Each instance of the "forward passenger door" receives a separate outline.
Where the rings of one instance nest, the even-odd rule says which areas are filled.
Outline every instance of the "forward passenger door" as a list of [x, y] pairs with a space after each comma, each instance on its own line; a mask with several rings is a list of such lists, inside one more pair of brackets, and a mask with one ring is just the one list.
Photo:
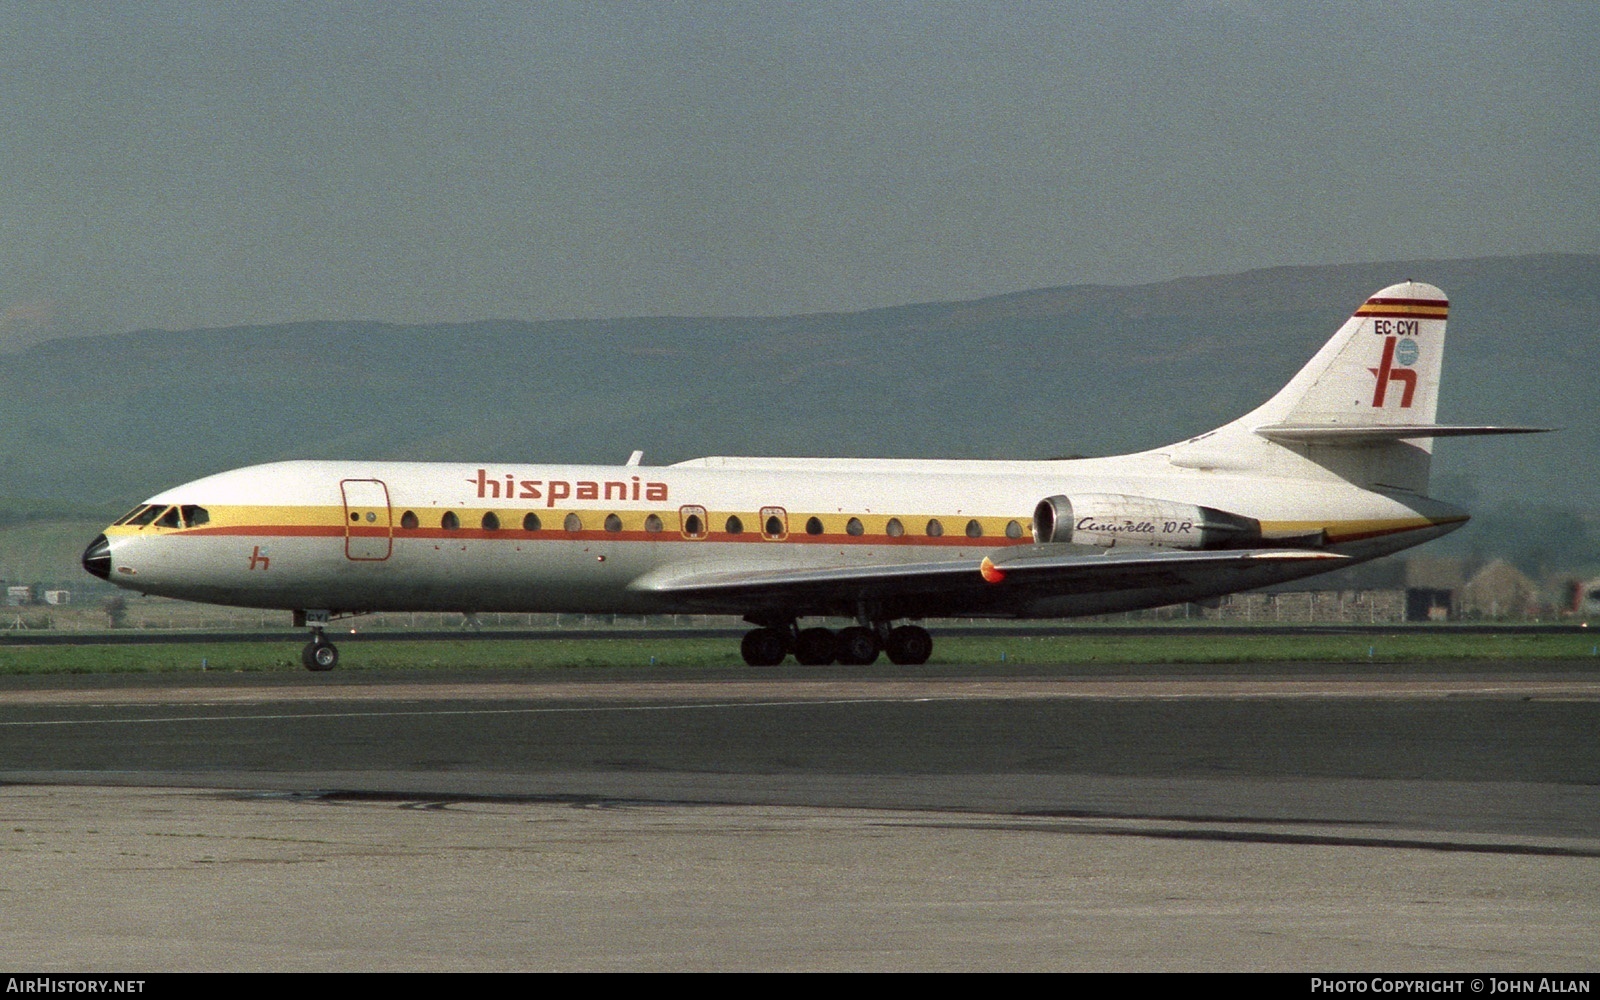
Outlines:
[[375, 479], [345, 479], [340, 484], [344, 502], [345, 550], [348, 559], [358, 561], [381, 561], [389, 558], [392, 548], [392, 515], [386, 483]]

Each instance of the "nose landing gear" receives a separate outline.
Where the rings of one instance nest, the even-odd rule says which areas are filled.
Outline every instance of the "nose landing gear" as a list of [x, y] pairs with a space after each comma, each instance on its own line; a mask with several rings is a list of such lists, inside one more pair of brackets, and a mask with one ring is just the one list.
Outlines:
[[310, 671], [317, 672], [329, 671], [337, 666], [339, 655], [336, 647], [326, 639], [321, 628], [312, 628], [313, 639], [302, 650], [301, 658], [303, 666]]

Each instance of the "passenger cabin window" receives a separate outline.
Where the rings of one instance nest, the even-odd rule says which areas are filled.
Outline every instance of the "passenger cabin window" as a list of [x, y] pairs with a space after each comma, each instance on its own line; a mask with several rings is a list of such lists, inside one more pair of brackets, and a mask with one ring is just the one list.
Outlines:
[[897, 518], [891, 518], [887, 523], [885, 529], [888, 536], [897, 538], [904, 536], [904, 527], [901, 521]]
[[445, 530], [458, 530], [460, 526], [459, 517], [452, 511], [448, 511], [441, 517], [441, 527]]
[[662, 531], [664, 525], [662, 519], [657, 515], [653, 513], [647, 516], [644, 526], [647, 533], [658, 533]]
[[822, 523], [819, 518], [814, 516], [807, 519], [805, 526], [805, 532], [809, 535], [821, 535], [824, 529]]
[[730, 515], [726, 522], [725, 529], [727, 534], [734, 535], [738, 535], [743, 533], [744, 527], [741, 519], [735, 515]]
[[542, 526], [540, 519], [537, 514], [531, 512], [525, 515], [522, 524], [523, 530], [531, 532], [540, 530]]
[[1021, 523], [1015, 519], [1009, 521], [1006, 527], [1006, 536], [1011, 539], [1020, 539], [1023, 533]]
[[781, 507], [762, 507], [760, 513], [763, 537], [769, 540], [784, 540], [787, 536], [787, 511]]
[[613, 513], [607, 515], [604, 521], [604, 530], [610, 533], [616, 533], [621, 531], [623, 526], [621, 518], [617, 515]]
[[194, 505], [181, 505], [179, 509], [183, 523], [185, 527], [195, 527], [209, 523], [209, 513], [205, 508]]
[[707, 533], [707, 518], [705, 508], [697, 505], [687, 505], [680, 508], [680, 533], [683, 537], [691, 539], [703, 539]]
[[575, 533], [583, 530], [583, 524], [579, 515], [576, 512], [567, 514], [564, 520], [564, 530]]
[[155, 526], [163, 528], [176, 528], [180, 527], [180, 517], [178, 507], [169, 507], [155, 522]]
[[484, 513], [481, 523], [483, 529], [489, 531], [494, 531], [500, 529], [500, 522], [497, 515], [493, 511]]
[[927, 523], [925, 531], [927, 536], [932, 537], [941, 537], [944, 532], [942, 524], [938, 519], [930, 519]]
[[400, 524], [403, 529], [410, 530], [416, 530], [419, 526], [419, 520], [415, 512], [408, 510], [403, 513]]
[[970, 538], [978, 538], [983, 536], [983, 527], [977, 519], [971, 519], [966, 526], [966, 535]]
[[864, 526], [860, 519], [855, 517], [851, 517], [846, 524], [846, 531], [848, 535], [855, 536], [861, 536], [864, 532]]

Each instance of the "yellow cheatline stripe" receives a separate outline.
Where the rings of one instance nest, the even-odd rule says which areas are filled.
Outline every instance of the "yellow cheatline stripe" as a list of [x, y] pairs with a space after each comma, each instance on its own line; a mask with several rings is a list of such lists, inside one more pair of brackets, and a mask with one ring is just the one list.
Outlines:
[[1275, 537], [1290, 538], [1311, 534], [1320, 530], [1325, 532], [1330, 541], [1347, 540], [1457, 523], [1466, 520], [1465, 516], [1435, 518], [1419, 517], [1404, 518], [1347, 520], [1339, 521], [1261, 521], [1263, 534], [1269, 542]]
[[130, 525], [110, 527], [105, 532], [108, 537], [188, 531], [204, 532], [208, 529], [267, 525], [277, 527], [341, 527], [347, 514], [342, 507], [307, 505], [282, 505], [278, 506], [225, 506], [205, 507], [209, 518], [207, 524], [191, 529], [164, 529], [148, 525], [143, 528]]
[[[982, 528], [982, 538], [1000, 541], [1028, 540], [1032, 524], [1026, 519], [988, 516], [974, 518], [958, 514], [929, 514], [901, 515], [839, 512], [813, 513], [789, 511], [788, 533], [804, 536], [806, 523], [813, 516], [823, 523], [823, 537], [849, 537], [848, 526], [852, 518], [861, 521], [861, 537], [888, 537], [888, 522], [898, 519], [905, 536], [925, 537], [928, 520], [939, 519], [946, 537], [965, 537], [968, 522], [975, 519]], [[679, 509], [613, 511], [604, 508], [538, 507], [431, 507], [393, 508], [393, 523], [398, 531], [400, 518], [408, 509], [418, 515], [420, 529], [438, 529], [445, 512], [455, 513], [463, 529], [479, 528], [484, 515], [492, 511], [500, 520], [501, 530], [519, 530], [526, 513], [538, 513], [543, 529], [559, 528], [568, 514], [577, 513], [586, 530], [601, 530], [607, 517], [613, 513], [622, 521], [622, 531], [643, 531], [651, 514], [660, 517], [664, 532], [677, 532], [680, 526]], [[347, 515], [344, 507], [307, 505], [255, 506], [209, 506], [210, 523], [196, 529], [166, 529], [125, 526], [107, 528], [107, 535], [132, 535], [246, 527], [314, 527], [342, 529]], [[1297, 536], [1321, 530], [1338, 535], [1414, 529], [1459, 522], [1465, 517], [1430, 518], [1420, 516], [1404, 518], [1339, 520], [1262, 521], [1263, 532], [1268, 536]], [[707, 510], [705, 517], [711, 535], [725, 535], [728, 517], [737, 516], [743, 524], [743, 535], [760, 534], [761, 519], [758, 511]], [[1010, 538], [1006, 530], [1014, 523], [1020, 537]], [[359, 526], [373, 527], [364, 521]]]
[[[787, 528], [790, 538], [865, 539], [926, 539], [929, 520], [939, 520], [945, 540], [966, 540], [969, 521], [977, 521], [981, 528], [981, 538], [997, 544], [1031, 541], [1031, 523], [1028, 519], [954, 514], [901, 515], [839, 512], [815, 513], [788, 511]], [[417, 514], [419, 531], [441, 530], [444, 514], [455, 513], [461, 530], [481, 529], [484, 516], [492, 511], [500, 521], [500, 530], [519, 531], [528, 512], [539, 515], [542, 531], [561, 530], [568, 514], [577, 514], [585, 531], [600, 531], [611, 514], [620, 519], [623, 532], [646, 532], [646, 521], [653, 515], [660, 518], [662, 537], [676, 537], [682, 528], [679, 507], [654, 510], [612, 510], [604, 508], [540, 507], [419, 507], [392, 507], [392, 526], [399, 533], [405, 512]], [[124, 526], [107, 528], [108, 537], [184, 532], [221, 534], [231, 528], [320, 529], [342, 533], [348, 515], [345, 507], [326, 505], [277, 505], [208, 506], [209, 523], [191, 530]], [[759, 511], [708, 510], [704, 516], [710, 536], [731, 537], [726, 530], [728, 518], [736, 515], [744, 526], [740, 537], [761, 537], [762, 520]], [[823, 524], [822, 536], [806, 535], [806, 522], [814, 516]], [[902, 535], [889, 535], [889, 521], [899, 520]], [[853, 518], [861, 523], [860, 535], [851, 535], [848, 525]], [[355, 525], [363, 528], [384, 527], [363, 520]]]
[[[944, 541], [965, 540], [968, 522], [975, 519], [982, 528], [981, 538], [995, 544], [1031, 541], [1031, 522], [1020, 518], [942, 514], [901, 515], [836, 513], [788, 512], [788, 533], [791, 538], [819, 537], [827, 540], [872, 539], [925, 539], [927, 522], [936, 518], [942, 524]], [[542, 531], [560, 530], [568, 514], [577, 513], [585, 531], [602, 531], [607, 517], [614, 514], [620, 519], [623, 532], [645, 532], [649, 516], [660, 517], [662, 538], [677, 537], [681, 527], [679, 509], [614, 511], [601, 508], [536, 507], [508, 508], [474, 507], [447, 508], [430, 506], [409, 508], [419, 516], [419, 530], [439, 530], [446, 511], [455, 513], [463, 530], [480, 529], [484, 515], [492, 511], [499, 518], [501, 531], [521, 531], [523, 518], [528, 512], [539, 514]], [[319, 529], [342, 534], [347, 514], [342, 506], [289, 505], [275, 506], [209, 506], [210, 523], [196, 529], [170, 529], [124, 526], [106, 528], [108, 537], [186, 532], [215, 533], [232, 528]], [[1265, 538], [1299, 536], [1325, 530], [1332, 540], [1416, 529], [1460, 522], [1465, 517], [1334, 520], [1262, 521]], [[707, 510], [705, 517], [710, 536], [728, 538], [727, 519], [736, 515], [744, 525], [741, 537], [761, 537], [761, 519], [758, 511]], [[805, 527], [811, 517], [819, 518], [824, 528], [821, 536], [806, 536]], [[852, 517], [861, 521], [861, 534], [853, 537], [847, 528]], [[393, 509], [393, 527], [399, 533], [401, 517], [407, 508]], [[889, 521], [899, 520], [903, 535], [888, 535]], [[383, 527], [362, 521], [359, 528]], [[1006, 534], [1015, 523], [1016, 538]]]

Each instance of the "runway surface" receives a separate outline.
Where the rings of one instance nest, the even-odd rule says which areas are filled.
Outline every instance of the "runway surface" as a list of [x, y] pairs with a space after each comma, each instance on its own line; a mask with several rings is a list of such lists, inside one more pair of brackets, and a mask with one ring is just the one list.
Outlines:
[[[940, 637], [1052, 636], [1101, 637], [1186, 637], [1338, 635], [1387, 636], [1414, 634], [1445, 635], [1587, 635], [1586, 626], [1566, 624], [1453, 623], [1449, 624], [1295, 624], [1097, 625], [1026, 622], [1002, 625], [949, 625], [938, 628]], [[654, 627], [548, 628], [423, 629], [369, 630], [339, 634], [338, 643], [486, 640], [531, 641], [703, 639], [714, 638], [739, 640], [748, 630], [747, 624], [724, 628]], [[109, 645], [152, 645], [202, 643], [302, 643], [304, 634], [279, 628], [261, 631], [161, 629], [130, 629], [115, 631], [0, 631], [0, 646]]]
[[0, 776], [8, 821], [0, 857], [2, 956], [26, 968], [799, 968], [1192, 968], [1595, 969], [1600, 959], [1600, 671], [1586, 663], [1456, 665], [806, 669], [717, 671], [579, 671], [524, 674], [147, 675], [0, 679]]

